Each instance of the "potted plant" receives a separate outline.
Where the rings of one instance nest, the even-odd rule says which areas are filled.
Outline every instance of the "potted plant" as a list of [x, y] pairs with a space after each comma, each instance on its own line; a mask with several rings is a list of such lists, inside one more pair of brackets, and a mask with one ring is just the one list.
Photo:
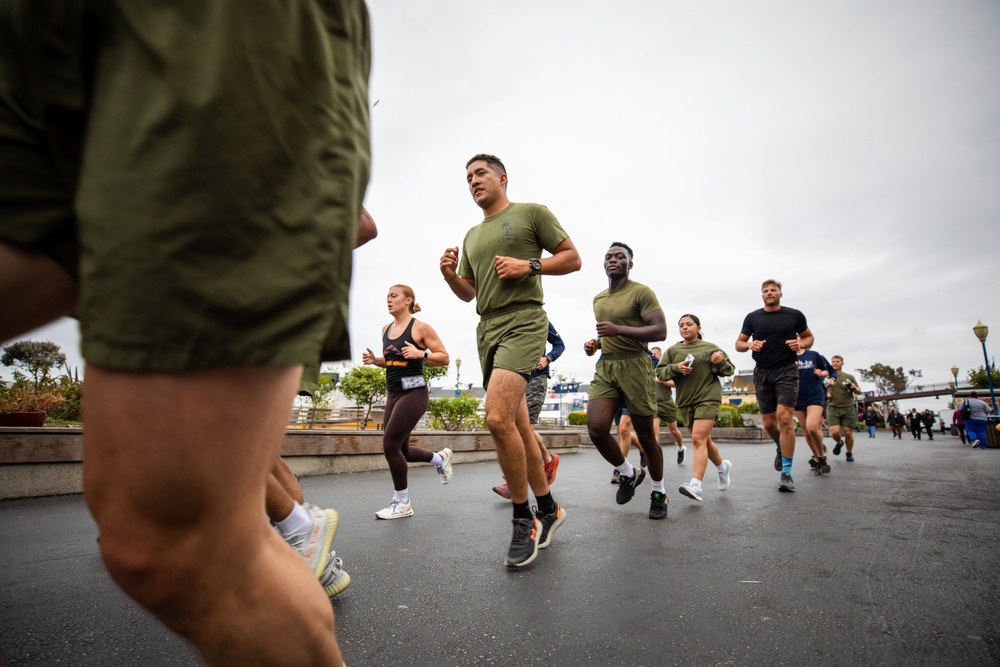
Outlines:
[[47, 388], [36, 389], [26, 382], [19, 382], [10, 387], [0, 386], [0, 426], [44, 426], [47, 411], [58, 407], [66, 400], [62, 397], [57, 395]]

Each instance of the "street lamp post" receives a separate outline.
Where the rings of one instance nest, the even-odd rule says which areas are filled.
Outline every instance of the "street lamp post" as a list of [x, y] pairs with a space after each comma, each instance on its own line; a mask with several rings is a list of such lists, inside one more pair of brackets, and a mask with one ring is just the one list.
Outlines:
[[954, 378], [953, 389], [953, 400], [957, 401], [958, 381], [958, 374], [960, 369], [957, 365], [953, 365], [950, 370]]
[[563, 389], [562, 384], [565, 376], [561, 373], [557, 375], [557, 379], [559, 383], [557, 386], [557, 393], [559, 400], [559, 424], [561, 428], [564, 426], [563, 417], [562, 403], [563, 393]]
[[456, 397], [460, 396], [461, 392], [460, 387], [460, 370], [462, 363], [461, 357], [457, 357], [455, 361], [456, 369], [456, 382], [455, 395]]
[[987, 377], [993, 411], [994, 416], [998, 414], [998, 411], [988, 354], [986, 348], [986, 340], [990, 329], [980, 321], [977, 321], [977, 323], [973, 328], [974, 333], [982, 344], [984, 356], [985, 370]]

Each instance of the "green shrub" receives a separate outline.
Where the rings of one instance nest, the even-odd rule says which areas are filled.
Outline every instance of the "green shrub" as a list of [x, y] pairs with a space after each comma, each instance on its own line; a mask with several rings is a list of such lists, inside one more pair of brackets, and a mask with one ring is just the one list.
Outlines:
[[761, 414], [759, 404], [755, 401], [751, 401], [747, 402], [743, 402], [736, 408], [740, 414], [753, 414], [757, 415]]
[[451, 431], [462, 431], [481, 430], [485, 429], [485, 422], [478, 412], [480, 402], [473, 395], [463, 394], [457, 397], [433, 399], [429, 401], [428, 411], [430, 415], [429, 424], [432, 429]]
[[722, 405], [716, 421], [716, 426], [721, 427], [743, 427], [743, 422], [739, 412], [735, 407], [727, 405]]
[[584, 411], [577, 411], [568, 413], [568, 417], [569, 425], [574, 426], [585, 426], [587, 421], [587, 413]]

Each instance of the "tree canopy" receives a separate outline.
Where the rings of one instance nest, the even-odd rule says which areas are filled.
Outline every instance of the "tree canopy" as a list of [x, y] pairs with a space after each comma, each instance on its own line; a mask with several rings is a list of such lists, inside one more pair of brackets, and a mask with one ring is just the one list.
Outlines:
[[49, 377], [49, 372], [54, 368], [63, 368], [68, 360], [57, 344], [47, 341], [34, 341], [28, 340], [15, 342], [3, 348], [3, 354], [0, 358], [0, 365], [24, 369], [31, 377], [36, 391]]
[[877, 391], [882, 394], [900, 393], [908, 387], [909, 379], [922, 377], [922, 371], [913, 369], [905, 372], [902, 366], [894, 368], [883, 363], [876, 363], [865, 369], [860, 368], [856, 369], [862, 379], [875, 385]]

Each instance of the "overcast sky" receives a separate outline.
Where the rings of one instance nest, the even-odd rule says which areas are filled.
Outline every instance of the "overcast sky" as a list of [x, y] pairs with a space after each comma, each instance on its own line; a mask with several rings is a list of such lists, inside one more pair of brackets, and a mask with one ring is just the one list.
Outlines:
[[[878, 362], [923, 371], [923, 382], [947, 382], [954, 363], [965, 373], [983, 364], [982, 349], [971, 328], [980, 319], [994, 329], [987, 346], [1000, 354], [1000, 43], [1000, 3], [990, 1], [850, 0], [821, 3], [776, 0], [683, 2], [516, 1], [500, 3], [370, 0], [373, 37], [372, 104], [373, 174], [365, 203], [379, 226], [379, 238], [357, 251], [352, 296], [353, 361], [359, 363], [365, 346], [378, 346], [388, 287], [398, 282], [414, 287], [423, 320], [435, 327], [453, 358], [462, 357], [461, 381], [481, 383], [475, 340], [476, 308], [453, 297], [437, 270], [440, 255], [483, 218], [465, 186], [465, 161], [478, 151], [497, 154], [508, 167], [510, 200], [544, 203], [559, 218], [584, 258], [580, 273], [544, 279], [547, 312], [568, 345], [557, 371], [587, 382], [595, 363], [582, 352], [583, 341], [595, 336], [592, 297], [607, 286], [601, 260], [611, 241], [624, 241], [636, 250], [632, 279], [653, 287], [667, 316], [667, 346], [678, 340], [676, 321], [686, 311], [701, 316], [705, 337], [727, 349], [739, 369], [753, 368], [750, 356], [733, 348], [745, 314], [761, 306], [759, 284], [769, 276], [784, 282], [783, 304], [805, 312], [820, 354], [844, 356], [849, 371]], [[74, 363], [80, 363], [74, 323], [65, 322], [29, 336], [59, 342]], [[932, 399], [903, 406], [944, 408]]]

